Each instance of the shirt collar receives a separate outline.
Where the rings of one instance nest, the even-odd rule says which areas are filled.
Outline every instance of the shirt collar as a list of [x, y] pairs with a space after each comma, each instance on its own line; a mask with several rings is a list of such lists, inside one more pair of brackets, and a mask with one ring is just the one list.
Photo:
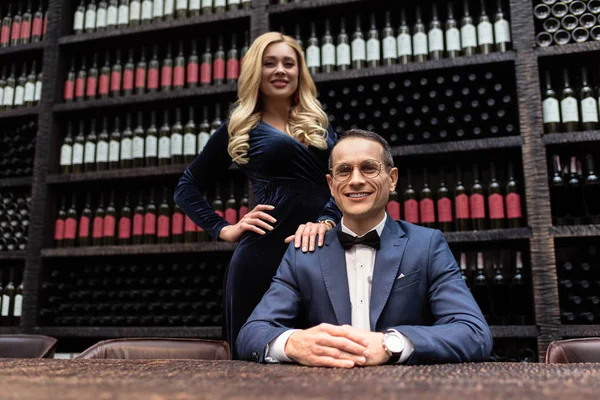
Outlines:
[[[373, 228], [368, 230], [365, 234], [369, 232], [374, 229], [375, 229], [379, 236], [381, 237], [382, 232], [384, 228], [386, 220], [387, 220], [387, 212], [385, 212], [384, 215], [383, 219]], [[344, 217], [342, 217], [341, 222], [341, 228], [342, 232], [355, 236], [359, 236], [354, 232], [344, 225]]]

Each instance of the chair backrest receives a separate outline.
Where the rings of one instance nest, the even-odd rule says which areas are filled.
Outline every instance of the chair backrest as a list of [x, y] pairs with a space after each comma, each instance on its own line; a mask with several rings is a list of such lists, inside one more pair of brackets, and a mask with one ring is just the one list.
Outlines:
[[547, 349], [545, 362], [548, 364], [553, 363], [572, 363], [595, 362], [600, 362], [600, 338], [582, 338], [578, 339], [573, 339], [557, 341], [552, 342]]
[[122, 338], [102, 341], [92, 346], [76, 357], [76, 359], [187, 359], [210, 360], [230, 360], [230, 350], [227, 342], [219, 341], [196, 339], [150, 338]]
[[34, 335], [20, 334], [18, 335], [0, 335], [0, 358], [52, 358], [54, 355], [57, 339], [52, 337], [40, 335]]

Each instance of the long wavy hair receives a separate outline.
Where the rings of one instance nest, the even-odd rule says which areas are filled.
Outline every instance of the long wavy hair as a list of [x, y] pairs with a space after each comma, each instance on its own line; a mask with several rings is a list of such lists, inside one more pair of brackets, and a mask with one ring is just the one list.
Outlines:
[[244, 65], [238, 81], [238, 98], [232, 109], [228, 125], [229, 137], [228, 152], [235, 163], [244, 164], [248, 162], [247, 154], [249, 149], [249, 132], [258, 125], [262, 118], [260, 88], [262, 73], [263, 55], [266, 48], [270, 44], [283, 42], [293, 48], [297, 56], [299, 73], [298, 78], [298, 102], [293, 101], [285, 127], [284, 131], [299, 142], [322, 149], [328, 148], [326, 143], [328, 119], [316, 97], [317, 93], [316, 87], [310, 75], [301, 49], [294, 39], [290, 37], [277, 32], [268, 32], [258, 37], [250, 47], [244, 59]]

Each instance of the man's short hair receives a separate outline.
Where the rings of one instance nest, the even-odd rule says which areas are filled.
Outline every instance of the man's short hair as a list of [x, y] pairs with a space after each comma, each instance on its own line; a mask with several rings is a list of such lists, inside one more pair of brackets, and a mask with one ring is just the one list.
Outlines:
[[385, 165], [388, 171], [394, 167], [394, 162], [392, 154], [390, 145], [388, 143], [383, 137], [376, 133], [371, 131], [358, 129], [350, 129], [341, 134], [338, 140], [334, 145], [330, 154], [328, 166], [330, 170], [332, 167], [332, 163], [333, 149], [341, 142], [346, 139], [351, 138], [362, 138], [374, 141], [378, 143], [382, 146], [382, 158]]

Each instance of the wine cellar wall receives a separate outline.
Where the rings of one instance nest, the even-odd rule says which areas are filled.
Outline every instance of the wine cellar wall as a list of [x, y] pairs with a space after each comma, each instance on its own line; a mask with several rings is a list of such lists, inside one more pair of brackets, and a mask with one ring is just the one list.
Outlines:
[[[223, 278], [235, 244], [214, 240], [187, 218], [171, 199], [179, 177], [224, 120], [236, 98], [237, 80], [250, 42], [265, 31], [280, 31], [296, 39], [302, 47], [323, 108], [337, 133], [352, 128], [374, 129], [389, 141], [400, 173], [399, 184], [386, 206], [390, 216], [441, 230], [448, 241], [464, 279], [484, 313], [496, 342], [491, 361], [542, 361], [548, 344], [555, 339], [600, 335], [600, 193], [596, 167], [600, 163], [599, 76], [594, 67], [600, 60], [600, 1], [573, 1], [564, 8], [536, 0], [427, 0], [420, 5], [376, 0], [216, 0], [212, 1], [90, 0], [9, 0], [0, 7], [0, 333], [36, 333], [59, 337], [59, 343], [84, 343], [112, 337], [145, 336], [221, 338]], [[233, 164], [205, 194], [213, 209], [233, 224], [252, 207], [252, 190], [241, 171]]]

